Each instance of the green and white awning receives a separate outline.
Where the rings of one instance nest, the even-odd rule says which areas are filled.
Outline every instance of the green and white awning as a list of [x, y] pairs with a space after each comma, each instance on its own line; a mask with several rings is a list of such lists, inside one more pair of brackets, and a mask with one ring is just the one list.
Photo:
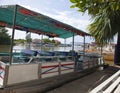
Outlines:
[[13, 26], [14, 15], [15, 11], [14, 11], [17, 6], [16, 19], [15, 26], [15, 30], [16, 29], [24, 31], [31, 32], [39, 34], [43, 34], [51, 37], [58, 37], [63, 38], [65, 39], [73, 36], [73, 34], [74, 32], [74, 35], [89, 36], [89, 34], [80, 30], [77, 29], [71, 26], [61, 22], [49, 17], [36, 12], [30, 10], [18, 5], [3, 5], [1, 6], [0, 7], [0, 26], [7, 27], [8, 27], [12, 28]]

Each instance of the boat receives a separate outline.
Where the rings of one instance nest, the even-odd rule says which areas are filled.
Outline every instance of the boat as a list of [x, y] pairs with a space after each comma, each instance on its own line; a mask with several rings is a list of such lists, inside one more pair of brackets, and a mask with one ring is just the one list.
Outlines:
[[[89, 69], [93, 69], [103, 65], [101, 62], [98, 62], [98, 57], [100, 60], [99, 55], [97, 58], [97, 55], [90, 56], [91, 54], [87, 56], [86, 55], [86, 60], [82, 60], [82, 62], [80, 58], [80, 62], [77, 62], [77, 60], [75, 60], [76, 56], [76, 54], [74, 51], [74, 37], [76, 34], [80, 35], [84, 37], [84, 47], [85, 45], [85, 36], [90, 36], [88, 33], [84, 32], [73, 27], [53, 19], [36, 12], [30, 10], [18, 5], [6, 5], [0, 7], [0, 15], [1, 13], [0, 19], [2, 19], [2, 21], [0, 21], [0, 25], [4, 27], [8, 27], [13, 28], [13, 33], [15, 29], [16, 29], [34, 33], [46, 35], [50, 37], [58, 37], [63, 38], [65, 39], [69, 37], [73, 37], [72, 51], [66, 52], [64, 52], [54, 51], [54, 55], [51, 55], [51, 52], [43, 51], [45, 52], [43, 56], [41, 56], [41, 52], [34, 50], [24, 50], [16, 54], [13, 51], [13, 41], [11, 45], [10, 52], [12, 52], [5, 56], [7, 57], [10, 57], [9, 65], [7, 64], [8, 62], [6, 64], [0, 61], [1, 70], [0, 77], [0, 88], [3, 88], [0, 90], [7, 89], [8, 89], [8, 92], [11, 92], [12, 90], [9, 91], [8, 86], [26, 83], [37, 80], [44, 81], [42, 80], [47, 80], [51, 82], [49, 79], [51, 78], [49, 77], [55, 77], [55, 76], [59, 77], [64, 76], [62, 79], [58, 80], [58, 78], [53, 80], [62, 81], [67, 74], [76, 73], [80, 71], [87, 71], [85, 70], [92, 71]], [[13, 23], [13, 14], [15, 15], [14, 18], [14, 25], [12, 25]], [[27, 20], [22, 20], [22, 22], [19, 22], [19, 25], [17, 21], [21, 21], [21, 19], [25, 19]], [[12, 34], [12, 41], [14, 40], [14, 34]], [[9, 21], [5, 19], [9, 17]], [[45, 62], [41, 60], [41, 59], [45, 59]], [[58, 61], [54, 61], [55, 58]], [[83, 56], [85, 55], [84, 51], [83, 50], [84, 55]], [[13, 64], [14, 62], [15, 64], [15, 65]], [[33, 83], [29, 84], [32, 85], [32, 84]], [[6, 55], [2, 56], [3, 57]], [[32, 64], [35, 63], [37, 64]], [[79, 63], [81, 64], [76, 64]], [[47, 57], [46, 55], [47, 53]], [[20, 66], [19, 64], [20, 62]]]

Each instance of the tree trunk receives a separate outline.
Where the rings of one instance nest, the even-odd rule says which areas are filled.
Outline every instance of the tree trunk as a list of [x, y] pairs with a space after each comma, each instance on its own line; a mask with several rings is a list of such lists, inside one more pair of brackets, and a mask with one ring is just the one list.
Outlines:
[[114, 60], [114, 64], [115, 64], [120, 66], [120, 32], [118, 33], [117, 46], [116, 44], [115, 49]]

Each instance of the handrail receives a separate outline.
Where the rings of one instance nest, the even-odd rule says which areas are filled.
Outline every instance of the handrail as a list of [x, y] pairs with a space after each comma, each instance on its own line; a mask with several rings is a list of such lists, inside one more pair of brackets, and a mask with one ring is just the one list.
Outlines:
[[[92, 90], [90, 93], [99, 93], [100, 92], [100, 93], [111, 93], [111, 91], [113, 91], [115, 87], [118, 86], [118, 84], [120, 83], [120, 70], [114, 74], [111, 77], [106, 80], [98, 86]], [[106, 86], [108, 86], [105, 90], [102, 89], [105, 88]], [[119, 93], [120, 93], [120, 90]], [[112, 83], [112, 84], [111, 83]], [[110, 85], [109, 84], [110, 84]], [[108, 85], [109, 85], [109, 86]]]

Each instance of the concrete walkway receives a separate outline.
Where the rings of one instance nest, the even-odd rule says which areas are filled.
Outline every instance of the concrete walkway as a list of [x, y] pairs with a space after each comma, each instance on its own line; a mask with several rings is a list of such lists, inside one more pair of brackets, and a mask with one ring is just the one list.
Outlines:
[[60, 87], [55, 89], [45, 93], [89, 93], [91, 89], [92, 89], [108, 78], [113, 74], [120, 69], [120, 68], [110, 67], [102, 71], [98, 71], [98, 70], [93, 73], [79, 79], [66, 84]]

